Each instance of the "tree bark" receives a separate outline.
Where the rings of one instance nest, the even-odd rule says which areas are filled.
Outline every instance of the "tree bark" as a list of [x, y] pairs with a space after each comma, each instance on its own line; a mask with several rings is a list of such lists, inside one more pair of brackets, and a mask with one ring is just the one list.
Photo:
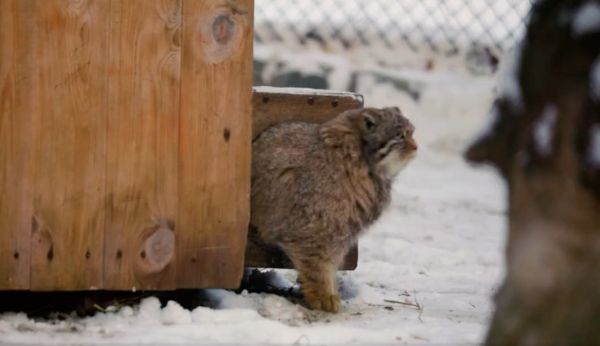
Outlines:
[[600, 12], [600, 1], [547, 0], [537, 2], [532, 9], [525, 39], [517, 50], [512, 82], [513, 86], [500, 95], [494, 104], [492, 125], [469, 149], [466, 156], [471, 162], [488, 163], [496, 166], [507, 182], [509, 193], [508, 202], [509, 232], [506, 253], [507, 273], [503, 284], [496, 296], [496, 309], [486, 341], [486, 345], [600, 344], [600, 56], [600, 17], [593, 16], [594, 9]]

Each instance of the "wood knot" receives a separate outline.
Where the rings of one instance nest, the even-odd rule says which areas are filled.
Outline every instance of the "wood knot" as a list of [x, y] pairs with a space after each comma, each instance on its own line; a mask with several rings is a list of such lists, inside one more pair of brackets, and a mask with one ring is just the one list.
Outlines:
[[19, 252], [17, 251], [16, 250], [13, 254], [13, 258], [16, 260], [18, 260], [20, 256]]
[[224, 128], [223, 133], [224, 140], [227, 142], [229, 141], [231, 134], [231, 132], [229, 128]]
[[142, 245], [140, 256], [142, 259], [146, 272], [158, 272], [162, 270], [170, 263], [174, 256], [175, 244], [175, 236], [172, 230], [163, 226], [160, 226], [153, 231], [145, 240]]
[[309, 105], [313, 105], [315, 102], [315, 101], [314, 97], [309, 97], [307, 101], [307, 102]]
[[227, 44], [231, 40], [234, 35], [235, 23], [230, 16], [225, 14], [221, 14], [214, 19], [212, 26], [212, 33], [213, 37], [217, 43], [222, 44]]
[[251, 30], [250, 25], [251, 21], [247, 12], [243, 11], [237, 11], [227, 6], [218, 6], [213, 3], [212, 8], [198, 18], [199, 28], [199, 44], [193, 45], [201, 50], [198, 52], [203, 55], [205, 60], [210, 63], [219, 63], [227, 59], [245, 46], [242, 41], [245, 39], [251, 39], [246, 34]]

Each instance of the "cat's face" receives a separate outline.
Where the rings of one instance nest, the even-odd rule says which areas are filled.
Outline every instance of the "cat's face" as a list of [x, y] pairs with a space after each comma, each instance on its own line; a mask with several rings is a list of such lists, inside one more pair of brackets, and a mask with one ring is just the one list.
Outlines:
[[415, 128], [409, 120], [403, 116], [400, 110], [396, 107], [382, 109], [368, 108], [363, 109], [359, 114], [357, 125], [360, 127], [363, 149], [366, 157], [377, 167], [383, 170], [388, 178], [393, 178], [415, 157], [417, 149], [417, 145], [413, 137]]

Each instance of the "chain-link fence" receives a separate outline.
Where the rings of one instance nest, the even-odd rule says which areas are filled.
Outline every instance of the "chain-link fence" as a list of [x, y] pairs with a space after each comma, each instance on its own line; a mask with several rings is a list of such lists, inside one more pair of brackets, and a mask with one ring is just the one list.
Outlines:
[[522, 34], [526, 18], [531, 7], [532, 0], [256, 0], [255, 36], [256, 42], [282, 41], [288, 43], [306, 44], [312, 40], [323, 45], [335, 45], [345, 48], [361, 46], [383, 46], [391, 49], [408, 48], [418, 51], [427, 50], [440, 53], [450, 54], [463, 51], [473, 46], [485, 47], [495, 52], [501, 52], [511, 48]]

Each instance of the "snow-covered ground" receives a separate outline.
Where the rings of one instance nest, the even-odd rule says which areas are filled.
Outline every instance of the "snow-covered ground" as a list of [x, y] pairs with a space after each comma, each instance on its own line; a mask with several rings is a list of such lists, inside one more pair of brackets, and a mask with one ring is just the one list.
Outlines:
[[[162, 308], [157, 298], [146, 298], [139, 305], [121, 308], [86, 318], [69, 317], [65, 320], [47, 320], [31, 319], [21, 313], [0, 314], [0, 344], [65, 345], [121, 345], [279, 344], [302, 345], [338, 344], [475, 344], [483, 340], [492, 310], [491, 298], [503, 273], [502, 251], [505, 232], [505, 193], [503, 184], [492, 169], [470, 167], [461, 157], [463, 149], [487, 120], [494, 82], [491, 76], [472, 76], [459, 70], [434, 70], [429, 72], [412, 69], [404, 71], [400, 69], [388, 72], [419, 87], [419, 100], [389, 83], [378, 81], [364, 73], [356, 90], [364, 95], [367, 106], [399, 105], [416, 125], [416, 138], [420, 145], [418, 157], [401, 174], [395, 183], [392, 206], [361, 240], [358, 270], [339, 274], [344, 301], [342, 312], [335, 315], [313, 312], [283, 297], [261, 293], [235, 293], [222, 290], [204, 290], [212, 308], [201, 306], [189, 311], [172, 301]], [[294, 280], [294, 271], [279, 271], [280, 279]]]

